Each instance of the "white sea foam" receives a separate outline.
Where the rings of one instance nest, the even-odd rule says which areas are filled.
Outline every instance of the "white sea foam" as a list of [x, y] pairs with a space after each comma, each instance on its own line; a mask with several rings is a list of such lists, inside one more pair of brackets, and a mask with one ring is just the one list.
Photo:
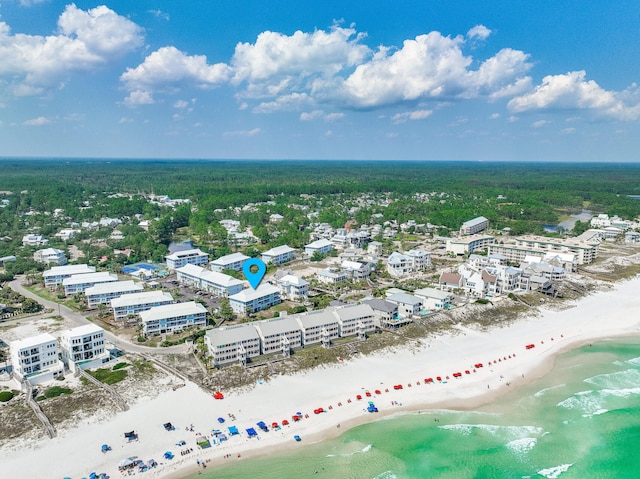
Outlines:
[[593, 390], [581, 391], [566, 399], [556, 405], [568, 409], [581, 411], [583, 417], [590, 417], [608, 412], [612, 409], [616, 409], [615, 404], [611, 399], [614, 398], [625, 398], [635, 395], [640, 395], [640, 387], [633, 388]]
[[333, 454], [329, 454], [325, 457], [350, 457], [356, 454], [366, 453], [370, 451], [371, 450], [373, 445], [372, 444], [368, 444], [361, 449], [353, 452], [351, 453]]
[[640, 366], [640, 357], [636, 357], [638, 358], [633, 358], [626, 361], [628, 363], [636, 366]]
[[534, 397], [540, 397], [544, 395], [548, 392], [555, 389], [560, 388], [566, 385], [567, 384], [562, 384], [554, 386], [546, 388], [545, 388], [539, 391], [534, 394]]
[[549, 479], [555, 479], [559, 477], [562, 473], [567, 471], [573, 464], [564, 464], [554, 467], [545, 469], [538, 471], [538, 474], [543, 476]]
[[585, 379], [584, 382], [588, 383], [600, 388], [607, 389], [624, 389], [636, 387], [640, 382], [640, 370], [638, 369], [631, 368], [625, 370], [607, 374], [602, 374]]
[[539, 435], [543, 433], [543, 429], [535, 426], [508, 426], [481, 424], [454, 424], [450, 425], [437, 426], [441, 429], [455, 431], [465, 435], [470, 435], [474, 429], [485, 432], [497, 437], [503, 437], [509, 441], [523, 438], [534, 435]]
[[396, 474], [391, 471], [386, 471], [374, 477], [373, 479], [397, 479], [398, 477]]
[[527, 437], [524, 438], [516, 439], [509, 442], [506, 445], [507, 448], [520, 455], [524, 455], [534, 448], [537, 442], [537, 438]]

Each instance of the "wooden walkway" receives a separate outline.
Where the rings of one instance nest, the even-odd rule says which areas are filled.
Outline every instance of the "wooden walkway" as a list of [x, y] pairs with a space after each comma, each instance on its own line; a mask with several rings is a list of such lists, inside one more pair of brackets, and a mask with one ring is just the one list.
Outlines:
[[43, 425], [48, 434], [50, 438], [54, 438], [58, 435], [56, 430], [33, 397], [33, 390], [32, 386], [28, 380], [24, 379], [23, 378], [22, 383], [26, 390], [26, 402], [32, 409], [36, 415]]
[[84, 378], [102, 389], [108, 393], [116, 405], [123, 411], [127, 411], [129, 407], [124, 398], [113, 388], [109, 385], [102, 382], [92, 376], [85, 371], [78, 367], [76, 369], [76, 375]]

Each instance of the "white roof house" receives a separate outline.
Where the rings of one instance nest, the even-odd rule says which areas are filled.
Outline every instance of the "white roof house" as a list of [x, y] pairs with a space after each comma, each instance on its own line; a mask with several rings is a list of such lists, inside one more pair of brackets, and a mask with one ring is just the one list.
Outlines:
[[454, 296], [452, 294], [445, 291], [433, 288], [422, 288], [414, 291], [413, 294], [418, 298], [423, 300], [423, 306], [427, 309], [443, 309], [451, 307]]
[[266, 309], [281, 302], [280, 293], [278, 288], [269, 284], [261, 284], [255, 289], [251, 288], [245, 289], [240, 292], [229, 297], [229, 302], [233, 311], [240, 315], [251, 314]]
[[210, 266], [212, 271], [217, 272], [222, 272], [223, 269], [226, 269], [238, 271], [242, 271], [243, 266], [245, 261], [249, 259], [249, 257], [241, 253], [237, 252], [232, 254], [224, 256], [210, 262]]
[[290, 299], [303, 300], [308, 296], [308, 282], [297, 276], [288, 274], [277, 280], [277, 285], [283, 296]]
[[67, 261], [66, 255], [63, 250], [58, 249], [54, 248], [47, 248], [35, 252], [33, 257], [34, 261], [47, 264], [66, 265]]

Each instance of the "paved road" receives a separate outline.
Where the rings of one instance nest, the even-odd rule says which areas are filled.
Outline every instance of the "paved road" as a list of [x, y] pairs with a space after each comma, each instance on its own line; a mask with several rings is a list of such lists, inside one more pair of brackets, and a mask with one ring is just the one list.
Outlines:
[[[26, 297], [36, 300], [46, 308], [59, 312], [59, 314], [74, 326], [80, 326], [88, 324], [92, 324], [85, 316], [65, 306], [55, 302], [47, 300], [29, 291], [22, 286], [22, 277], [18, 277], [9, 283], [10, 287], [15, 291]], [[114, 334], [109, 331], [105, 330], [105, 336], [106, 340], [111, 342], [119, 349], [123, 351], [137, 353], [175, 354], [187, 352], [188, 346], [185, 344], [164, 348], [154, 348], [132, 343]]]

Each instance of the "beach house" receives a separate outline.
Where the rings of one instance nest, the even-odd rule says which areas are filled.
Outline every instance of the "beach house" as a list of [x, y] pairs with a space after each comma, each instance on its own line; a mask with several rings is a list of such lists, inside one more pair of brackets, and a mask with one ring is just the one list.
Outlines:
[[245, 289], [229, 297], [229, 303], [233, 311], [238, 314], [243, 315], [252, 314], [278, 304], [281, 302], [280, 293], [279, 289], [275, 286], [268, 284], [261, 284], [255, 289], [251, 288]]
[[362, 303], [370, 306], [374, 314], [374, 323], [376, 327], [383, 329], [396, 329], [410, 323], [410, 319], [400, 317], [398, 313], [399, 309], [398, 304], [382, 299], [375, 298], [371, 299], [365, 300]]
[[170, 304], [153, 307], [139, 313], [145, 335], [153, 335], [178, 332], [186, 328], [196, 326], [205, 326], [207, 310], [202, 304], [191, 301], [189, 302]]
[[14, 376], [19, 381], [24, 379], [29, 381], [33, 385], [50, 381], [64, 374], [64, 365], [59, 359], [58, 340], [50, 334], [46, 333], [35, 336], [10, 342], [10, 353]]
[[149, 291], [145, 292], [127, 294], [110, 300], [110, 304], [113, 311], [115, 321], [128, 322], [126, 321], [135, 322], [138, 318], [138, 313], [148, 310], [154, 307], [173, 303], [173, 298], [170, 293], [162, 291]]
[[57, 266], [62, 266], [67, 264], [67, 258], [63, 250], [58, 249], [54, 248], [47, 248], [40, 250], [36, 251], [33, 256], [34, 261], [41, 263], [59, 265]]
[[423, 301], [423, 308], [429, 310], [437, 310], [448, 309], [452, 306], [454, 297], [451, 293], [433, 288], [424, 288], [418, 289], [412, 293]]
[[28, 234], [23, 236], [22, 241], [23, 246], [43, 246], [48, 245], [49, 241], [41, 235], [33, 234]]
[[105, 346], [104, 330], [98, 326], [93, 324], [88, 324], [68, 330], [62, 332], [60, 336], [60, 345], [62, 361], [69, 370], [74, 373], [76, 368], [87, 369], [97, 368], [108, 362], [111, 357]]
[[308, 289], [309, 285], [307, 281], [295, 275], [288, 274], [277, 280], [277, 286], [281, 292], [281, 296], [285, 299], [289, 299], [293, 300], [302, 301], [306, 300], [308, 295]]
[[215, 367], [233, 364], [239, 364], [243, 366], [252, 358], [260, 356], [261, 352], [260, 337], [257, 329], [250, 325], [237, 325], [228, 327], [225, 326], [208, 330], [205, 335], [204, 340], [208, 353], [211, 358], [211, 362]]
[[339, 268], [331, 267], [317, 272], [318, 281], [327, 284], [334, 284], [348, 280], [348, 274], [344, 271]]
[[92, 273], [96, 272], [96, 268], [94, 266], [90, 266], [86, 264], [78, 264], [74, 265], [69, 265], [53, 267], [48, 270], [43, 272], [43, 275], [45, 286], [49, 288], [54, 288], [62, 284], [63, 280], [70, 277], [75, 274], [79, 274]]
[[208, 254], [204, 253], [199, 249], [190, 249], [181, 251], [175, 252], [165, 257], [167, 268], [170, 270], [175, 270], [188, 264], [197, 265], [201, 265], [203, 266], [208, 264], [209, 260]]
[[94, 308], [101, 304], [108, 305], [112, 299], [117, 298], [124, 295], [142, 292], [144, 290], [143, 286], [131, 280], [124, 281], [116, 281], [97, 284], [84, 290], [87, 301], [87, 306], [90, 308]]
[[416, 316], [419, 316], [423, 306], [422, 299], [407, 293], [397, 293], [387, 297], [386, 300], [390, 302], [398, 304], [398, 316], [405, 318], [412, 318]]

